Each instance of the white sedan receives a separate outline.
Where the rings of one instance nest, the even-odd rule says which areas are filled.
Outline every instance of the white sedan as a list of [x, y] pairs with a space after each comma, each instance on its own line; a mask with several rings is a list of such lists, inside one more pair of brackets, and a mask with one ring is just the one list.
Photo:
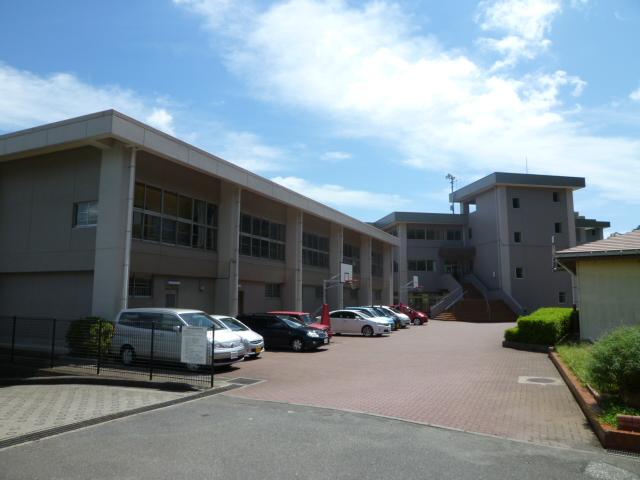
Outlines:
[[219, 321], [229, 330], [238, 335], [242, 339], [245, 349], [245, 357], [250, 358], [257, 358], [264, 350], [264, 341], [263, 337], [248, 327], [240, 321], [232, 317], [219, 315], [213, 315], [211, 316]]
[[366, 336], [380, 335], [391, 332], [388, 323], [379, 321], [372, 317], [368, 317], [362, 313], [357, 311], [343, 309], [345, 310], [337, 310], [330, 312], [331, 329], [337, 334], [360, 334]]

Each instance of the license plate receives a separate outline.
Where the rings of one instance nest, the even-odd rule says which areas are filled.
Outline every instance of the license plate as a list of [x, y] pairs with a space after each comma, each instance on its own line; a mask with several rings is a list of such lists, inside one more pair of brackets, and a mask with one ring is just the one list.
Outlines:
[[238, 358], [238, 354], [237, 351], [233, 351], [235, 352], [231, 352], [230, 357], [232, 359], [236, 359]]
[[256, 346], [255, 351], [256, 354], [261, 352], [262, 351], [262, 347], [257, 347]]
[[324, 340], [324, 344], [328, 344], [329, 342], [328, 338], [325, 338]]

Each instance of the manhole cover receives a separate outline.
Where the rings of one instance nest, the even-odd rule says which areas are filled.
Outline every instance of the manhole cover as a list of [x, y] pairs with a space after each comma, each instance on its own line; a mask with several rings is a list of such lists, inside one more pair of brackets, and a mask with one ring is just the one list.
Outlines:
[[556, 377], [543, 377], [523, 376], [519, 376], [518, 379], [518, 383], [529, 384], [546, 385], [550, 385], [554, 386], [558, 385], [562, 385], [562, 380]]

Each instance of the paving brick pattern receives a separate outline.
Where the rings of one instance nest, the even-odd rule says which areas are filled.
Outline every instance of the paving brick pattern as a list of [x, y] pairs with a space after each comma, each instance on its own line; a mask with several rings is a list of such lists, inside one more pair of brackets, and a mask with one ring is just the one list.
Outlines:
[[44, 430], [151, 405], [183, 397], [189, 393], [156, 390], [150, 389], [95, 385], [20, 385], [0, 388], [0, 441], [14, 437]]
[[558, 372], [545, 354], [525, 352], [502, 348], [501, 343], [503, 331], [512, 324], [479, 324], [430, 321], [428, 325], [402, 330], [384, 338], [336, 337], [328, 348], [314, 352], [302, 353], [266, 351], [262, 359], [241, 363], [236, 373], [245, 377], [265, 379], [265, 382], [227, 393], [232, 396], [359, 411], [548, 445], [588, 449], [599, 448], [597, 441], [566, 385], [519, 383], [518, 379], [523, 376], [560, 378]]

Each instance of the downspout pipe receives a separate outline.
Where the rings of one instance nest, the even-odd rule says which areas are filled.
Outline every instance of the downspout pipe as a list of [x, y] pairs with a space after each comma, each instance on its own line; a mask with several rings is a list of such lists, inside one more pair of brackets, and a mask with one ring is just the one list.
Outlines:
[[129, 161], [128, 174], [129, 181], [126, 208], [125, 247], [123, 269], [121, 300], [120, 305], [121, 309], [126, 309], [128, 305], [129, 275], [130, 269], [131, 242], [132, 236], [132, 228], [133, 210], [135, 183], [136, 163], [137, 147], [131, 147], [131, 152]]

